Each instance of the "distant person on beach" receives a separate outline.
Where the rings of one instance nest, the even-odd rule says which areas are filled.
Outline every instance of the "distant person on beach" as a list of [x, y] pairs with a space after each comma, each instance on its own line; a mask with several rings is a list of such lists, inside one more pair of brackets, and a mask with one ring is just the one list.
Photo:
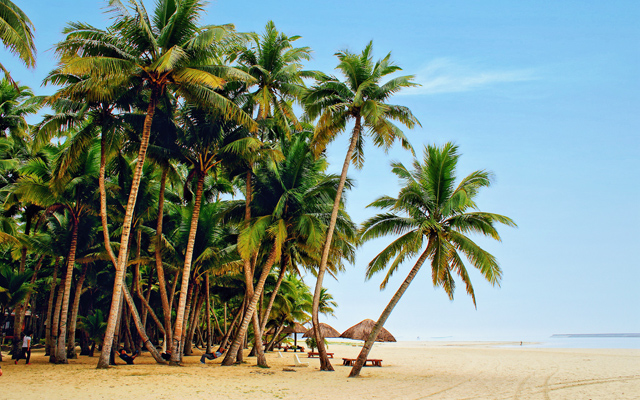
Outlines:
[[124, 361], [129, 365], [132, 365], [135, 358], [139, 355], [139, 351], [137, 349], [136, 351], [133, 355], [129, 355], [127, 354], [125, 349], [121, 348], [118, 355]]
[[205, 359], [213, 360], [219, 357], [223, 354], [225, 350], [223, 349], [219, 349], [219, 350], [213, 353], [214, 354], [208, 353], [204, 353], [201, 357], [200, 361], [202, 364], [206, 364]]
[[4, 375], [3, 374], [1, 364], [0, 367], [0, 376]]
[[23, 338], [22, 349], [21, 353], [18, 356], [15, 361], [16, 365], [20, 359], [25, 358], [26, 360], [26, 365], [30, 365], [30, 358], [31, 352], [30, 348], [31, 344], [31, 333], [30, 331], [26, 331]]

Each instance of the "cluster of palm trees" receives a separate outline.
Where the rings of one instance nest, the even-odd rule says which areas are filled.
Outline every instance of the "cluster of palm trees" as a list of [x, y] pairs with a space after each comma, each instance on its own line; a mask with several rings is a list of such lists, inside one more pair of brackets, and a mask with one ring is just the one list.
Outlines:
[[[52, 362], [63, 363], [75, 356], [76, 328], [82, 327], [83, 351], [89, 352], [89, 342], [102, 346], [98, 368], [107, 368], [117, 346], [145, 347], [159, 364], [165, 362], [156, 347], [160, 342], [178, 365], [196, 341], [211, 351], [214, 339], [226, 350], [223, 366], [240, 362], [250, 336], [258, 365], [267, 366], [263, 343], [273, 345], [286, 325], [311, 319], [317, 329], [319, 313], [330, 313], [335, 305], [322, 285], [326, 272], [334, 276], [353, 260], [360, 240], [416, 229], [372, 261], [368, 276], [383, 269], [394, 256], [389, 275], [409, 256], [418, 255], [425, 236], [427, 247], [419, 260], [433, 259], [434, 284], [453, 294], [452, 272], [460, 276], [473, 296], [469, 279], [456, 251], [461, 250], [491, 283], [499, 283], [500, 271], [495, 260], [463, 235], [474, 231], [499, 239], [492, 223], [513, 224], [508, 218], [493, 214], [467, 212], [478, 189], [489, 184], [487, 173], [467, 177], [456, 190], [452, 189], [456, 156], [454, 146], [426, 149], [424, 172], [416, 161], [416, 176], [399, 164], [393, 170], [409, 184], [399, 200], [384, 197], [372, 205], [409, 213], [412, 219], [385, 214], [365, 223], [360, 232], [345, 210], [342, 193], [352, 185], [347, 176], [349, 165], [363, 166], [365, 138], [386, 149], [397, 141], [407, 150], [414, 151], [396, 122], [410, 128], [420, 124], [408, 108], [387, 103], [395, 92], [415, 85], [411, 76], [388, 77], [401, 69], [387, 56], [374, 62], [371, 42], [361, 53], [337, 52], [339, 77], [302, 69], [312, 50], [294, 46], [298, 36], [286, 36], [270, 21], [262, 34], [236, 32], [231, 25], [199, 25], [205, 7], [201, 0], [159, 0], [150, 14], [139, 0], [125, 4], [109, 1], [112, 24], [104, 30], [81, 22], [69, 23], [54, 51], [60, 61], [44, 82], [58, 87], [54, 96], [38, 97], [7, 78], [0, 83], [0, 197], [4, 207], [0, 223], [1, 283], [15, 289], [0, 288], [0, 320], [10, 308], [15, 314], [14, 337], [20, 333], [26, 309], [42, 312], [47, 350]], [[353, 125], [341, 176], [327, 173], [326, 147], [335, 137]], [[21, 52], [33, 51], [31, 23], [19, 12], [22, 46], [12, 36], [1, 39], [29, 65], [33, 62]], [[46, 104], [53, 111], [32, 127], [25, 118]], [[316, 330], [322, 370], [332, 370], [320, 332]], [[6, 10], [18, 9], [8, 0], [0, 0], [0, 19], [11, 22]], [[299, 278], [305, 273], [317, 277], [314, 293]]]

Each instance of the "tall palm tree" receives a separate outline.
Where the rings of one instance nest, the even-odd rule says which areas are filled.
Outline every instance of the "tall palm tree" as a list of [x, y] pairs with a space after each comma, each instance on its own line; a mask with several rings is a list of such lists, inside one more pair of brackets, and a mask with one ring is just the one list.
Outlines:
[[220, 153], [233, 135], [235, 124], [226, 120], [223, 115], [192, 107], [186, 107], [181, 119], [183, 126], [179, 135], [179, 146], [185, 159], [190, 165], [190, 172], [188, 180], [195, 180], [196, 186], [193, 209], [183, 266], [181, 286], [176, 318], [174, 326], [171, 363], [178, 364], [181, 360], [181, 343], [187, 294], [198, 228], [199, 215], [201, 208], [205, 179], [210, 172], [218, 172], [216, 168], [222, 161]]
[[[0, 0], [0, 40], [8, 50], [18, 56], [27, 67], [35, 67], [35, 62], [36, 50], [33, 35], [34, 27], [31, 21], [22, 10], [9, 0]], [[15, 84], [12, 80], [9, 73], [1, 63], [0, 68], [4, 73], [6, 78], [11, 82]]]
[[[327, 203], [335, 194], [337, 177], [324, 175], [325, 160], [316, 159], [310, 149], [307, 137], [300, 133], [283, 147], [285, 159], [274, 165], [268, 163], [256, 171], [256, 189], [253, 208], [255, 212], [250, 225], [241, 230], [238, 242], [239, 251], [244, 260], [261, 250], [266, 260], [262, 265], [262, 271], [238, 333], [230, 349], [223, 360], [223, 365], [230, 365], [235, 361], [236, 353], [243, 340], [272, 266], [281, 257], [282, 253], [287, 247], [286, 243], [292, 242], [318, 250], [321, 245], [326, 227]], [[258, 338], [260, 332], [256, 329]]]
[[[307, 75], [302, 69], [301, 61], [310, 59], [310, 49], [306, 47], [292, 47], [299, 36], [290, 37], [277, 31], [274, 23], [269, 20], [262, 35], [252, 34], [251, 45], [241, 50], [237, 60], [241, 68], [254, 78], [254, 82], [246, 93], [241, 93], [237, 101], [243, 103], [243, 108], [251, 112], [261, 128], [254, 136], [237, 141], [237, 147], [245, 147], [242, 152], [245, 181], [245, 226], [251, 218], [252, 188], [254, 177], [254, 170], [258, 162], [265, 156], [278, 156], [278, 151], [269, 151], [276, 132], [284, 132], [286, 136], [290, 131], [290, 124], [300, 126], [292, 109], [293, 101], [300, 101], [304, 88], [302, 77]], [[246, 297], [252, 297], [256, 254], [248, 254], [244, 261]], [[257, 314], [254, 320], [254, 331], [262, 330]], [[259, 363], [264, 360], [261, 353], [262, 349], [261, 345], [254, 348], [258, 353]], [[261, 336], [257, 331], [254, 337]]]
[[372, 45], [371, 41], [359, 55], [346, 51], [335, 53], [340, 62], [337, 67], [346, 78], [344, 82], [333, 76], [319, 76], [318, 82], [305, 94], [305, 106], [308, 117], [313, 120], [319, 117], [315, 132], [316, 153], [320, 152], [341, 132], [345, 129], [349, 121], [353, 121], [355, 125], [351, 134], [350, 143], [343, 166], [320, 263], [315, 290], [312, 317], [315, 335], [319, 346], [321, 370], [333, 370], [327, 355], [319, 330], [318, 307], [323, 281], [332, 244], [332, 240], [339, 209], [341, 197], [349, 166], [353, 162], [357, 167], [361, 167], [364, 161], [364, 135], [368, 134], [376, 145], [387, 149], [398, 139], [404, 148], [412, 149], [403, 132], [391, 121], [397, 121], [412, 129], [419, 122], [408, 108], [386, 103], [390, 96], [406, 87], [417, 86], [412, 80], [414, 76], [402, 76], [391, 79], [385, 83], [380, 82], [389, 75], [401, 69], [390, 61], [390, 53], [384, 58], [374, 63], [372, 57]]
[[477, 233], [500, 241], [500, 237], [494, 225], [498, 223], [513, 227], [517, 226], [510, 218], [497, 214], [479, 211], [475, 199], [480, 189], [491, 185], [491, 174], [483, 170], [473, 172], [467, 176], [456, 186], [455, 171], [459, 157], [457, 146], [448, 143], [441, 147], [429, 146], [425, 149], [423, 161], [414, 160], [412, 171], [400, 163], [392, 163], [392, 170], [403, 183], [397, 198], [383, 196], [369, 205], [389, 211], [366, 220], [361, 229], [363, 241], [391, 235], [401, 235], [384, 249], [369, 263], [366, 273], [367, 280], [379, 272], [387, 269], [387, 273], [381, 285], [383, 289], [393, 274], [405, 260], [419, 255], [418, 260], [379, 318], [361, 351], [349, 376], [354, 377], [358, 375], [379, 332], [395, 306], [426, 260], [431, 260], [432, 279], [434, 287], [442, 287], [452, 301], [455, 287], [454, 275], [458, 276], [466, 286], [466, 290], [476, 306], [475, 294], [462, 255], [476, 268], [491, 285], [499, 285], [502, 272], [495, 257], [480, 247], [468, 237], [468, 233]]
[[[227, 117], [236, 119], [238, 123], [252, 125], [253, 121], [230, 101], [215, 91], [228, 80], [252, 80], [249, 76], [238, 70], [217, 64], [218, 56], [229, 46], [239, 41], [231, 26], [197, 26], [198, 20], [203, 11], [204, 3], [199, 0], [188, 0], [177, 2], [173, 0], [161, 0], [157, 2], [153, 18], [149, 17], [142, 3], [135, 0], [131, 1], [131, 11], [117, 0], [112, 0], [110, 4], [116, 22], [106, 31], [81, 23], [72, 23], [64, 32], [68, 37], [55, 48], [62, 60], [61, 73], [91, 77], [85, 84], [93, 88], [106, 87], [104, 98], [109, 100], [114, 87], [129, 87], [149, 90], [149, 97], [135, 171], [122, 228], [120, 251], [117, 261], [112, 305], [98, 368], [107, 368], [109, 354], [115, 329], [127, 260], [129, 239], [136, 197], [150, 137], [152, 121], [159, 98], [167, 90], [172, 90], [188, 101], [221, 110]], [[67, 96], [73, 94], [73, 88], [65, 89], [58, 93]]]

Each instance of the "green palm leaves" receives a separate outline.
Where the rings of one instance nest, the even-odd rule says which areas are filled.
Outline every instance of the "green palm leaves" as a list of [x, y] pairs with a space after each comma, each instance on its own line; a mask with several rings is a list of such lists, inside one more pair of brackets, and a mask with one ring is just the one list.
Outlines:
[[464, 283], [475, 304], [475, 297], [468, 273], [461, 256], [466, 257], [473, 267], [477, 268], [491, 284], [499, 284], [501, 271], [495, 258], [465, 235], [475, 232], [499, 240], [501, 239], [494, 225], [500, 223], [509, 226], [517, 226], [510, 218], [497, 214], [478, 211], [474, 200], [481, 188], [490, 186], [491, 174], [486, 171], [475, 171], [463, 179], [459, 184], [455, 184], [455, 172], [459, 156], [455, 145], [448, 143], [441, 148], [426, 146], [422, 163], [415, 159], [412, 171], [400, 163], [392, 163], [392, 169], [403, 184], [397, 198], [385, 196], [374, 201], [370, 206], [389, 210], [366, 221], [362, 227], [362, 240], [368, 240], [389, 235], [399, 236], [369, 263], [366, 273], [368, 279], [378, 272], [388, 270], [380, 288], [385, 287], [402, 262], [419, 254], [426, 243], [426, 255], [431, 261], [433, 286], [441, 286], [452, 300], [455, 287], [454, 276], [458, 276]]
[[426, 261], [430, 259], [433, 285], [442, 287], [452, 300], [455, 287], [455, 276], [462, 280], [475, 305], [476, 301], [469, 275], [463, 260], [462, 255], [493, 285], [499, 284], [501, 271], [495, 258], [467, 237], [466, 233], [479, 233], [500, 241], [494, 225], [500, 223], [515, 227], [515, 223], [509, 218], [502, 215], [470, 210], [478, 210], [474, 199], [481, 188], [490, 186], [491, 174], [485, 171], [474, 171], [455, 186], [455, 172], [459, 156], [455, 145], [448, 143], [441, 147], [429, 146], [425, 148], [423, 161], [414, 160], [412, 171], [400, 163], [392, 163], [392, 170], [400, 179], [402, 186], [397, 198], [383, 196], [369, 206], [389, 210], [366, 221], [362, 226], [361, 235], [364, 240], [390, 235], [399, 236], [368, 264], [367, 279], [387, 268], [387, 273], [381, 285], [383, 289], [403, 261], [419, 255], [417, 261], [376, 322], [348, 377], [357, 377], [381, 329], [396, 305]]
[[[0, 0], [0, 39], [6, 48], [20, 58], [27, 67], [35, 67], [35, 60], [36, 50], [33, 38], [33, 24], [22, 10], [9, 0]], [[0, 68], [4, 73], [6, 77], [12, 82], [9, 73], [1, 63]]]
[[262, 120], [272, 117], [280, 128], [289, 131], [289, 121], [299, 124], [292, 109], [292, 101], [299, 101], [304, 93], [304, 84], [302, 80], [303, 76], [310, 76], [309, 72], [302, 71], [302, 61], [310, 59], [311, 50], [307, 47], [293, 47], [293, 42], [299, 39], [299, 35], [290, 37], [278, 31], [273, 22], [269, 21], [266, 26], [263, 35], [252, 35], [253, 48], [246, 48], [240, 52], [237, 61], [247, 73], [253, 77], [256, 88], [248, 98], [251, 110], [257, 106], [258, 110], [256, 120]]
[[[345, 80], [341, 81], [336, 77], [322, 74], [318, 76], [316, 85], [311, 88], [305, 96], [305, 108], [308, 118], [314, 120], [319, 117], [315, 132], [316, 153], [320, 152], [341, 132], [345, 129], [349, 120], [355, 120], [355, 125], [353, 134], [359, 136], [363, 133], [369, 135], [377, 146], [389, 148], [395, 140], [399, 140], [403, 148], [412, 149], [403, 132], [391, 121], [397, 121], [411, 129], [420, 123], [407, 107], [387, 104], [388, 99], [403, 88], [417, 86], [412, 80], [414, 76], [401, 76], [382, 83], [387, 76], [402, 69], [391, 61], [390, 54], [374, 63], [372, 56], [372, 45], [371, 41], [359, 55], [346, 51], [335, 53], [340, 62], [336, 68], [344, 75]], [[357, 167], [362, 167], [364, 160], [364, 142], [359, 137], [352, 160]]]

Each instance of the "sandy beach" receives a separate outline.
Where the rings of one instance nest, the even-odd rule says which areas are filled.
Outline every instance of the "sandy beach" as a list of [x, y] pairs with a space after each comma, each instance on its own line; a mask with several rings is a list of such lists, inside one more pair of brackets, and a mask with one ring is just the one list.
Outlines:
[[255, 367], [255, 359], [247, 358], [245, 364], [222, 368], [217, 360], [199, 364], [200, 352], [196, 350], [197, 356], [185, 357], [184, 367], [158, 366], [148, 354], [143, 354], [134, 365], [121, 365], [105, 370], [96, 370], [97, 357], [81, 357], [64, 365], [51, 365], [41, 349], [33, 352], [31, 365], [15, 365], [6, 355], [2, 364], [4, 376], [0, 377], [0, 399], [206, 399], [217, 398], [240, 399], [340, 399], [344, 398], [385, 399], [640, 399], [640, 350], [616, 349], [547, 349], [505, 346], [501, 343], [383, 343], [375, 346], [369, 358], [383, 358], [383, 367], [366, 367], [360, 379], [346, 378], [350, 367], [342, 366], [342, 357], [356, 357], [360, 347], [349, 344], [330, 344], [329, 352], [335, 352], [335, 372], [319, 372], [319, 359], [308, 359], [305, 354], [300, 358], [310, 366], [293, 368], [293, 352], [268, 353], [269, 370]]

